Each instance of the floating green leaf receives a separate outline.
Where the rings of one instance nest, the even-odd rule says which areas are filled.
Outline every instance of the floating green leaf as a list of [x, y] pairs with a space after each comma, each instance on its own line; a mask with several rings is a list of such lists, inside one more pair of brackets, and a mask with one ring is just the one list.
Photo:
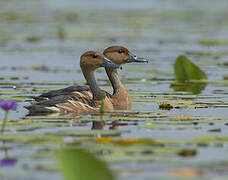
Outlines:
[[175, 72], [176, 80], [179, 82], [184, 82], [188, 81], [193, 80], [207, 79], [207, 77], [205, 73], [197, 66], [193, 63], [185, 56], [179, 56], [176, 60], [174, 67], [175, 68]]
[[65, 180], [113, 180], [114, 178], [112, 174], [108, 169], [105, 163], [101, 161], [95, 157], [91, 154], [83, 150], [79, 149], [63, 149], [65, 150], [61, 150], [57, 153], [57, 157], [59, 161], [60, 168], [64, 174]]

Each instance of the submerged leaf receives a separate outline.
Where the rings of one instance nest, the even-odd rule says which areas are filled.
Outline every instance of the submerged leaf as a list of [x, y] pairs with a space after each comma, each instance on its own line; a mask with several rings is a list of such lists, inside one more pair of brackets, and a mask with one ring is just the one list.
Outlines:
[[176, 60], [174, 67], [175, 68], [175, 72], [176, 80], [179, 82], [183, 82], [193, 80], [207, 79], [207, 77], [205, 73], [197, 66], [193, 63], [185, 56], [179, 56]]
[[127, 145], [125, 146], [138, 144], [145, 145], [158, 146], [162, 146], [163, 144], [159, 142], [155, 141], [151, 139], [147, 139], [145, 138], [143, 139], [129, 138], [114, 139], [106, 137], [99, 137], [101, 138], [97, 138], [96, 137], [95, 142], [99, 144], [99, 143], [108, 144]]
[[112, 174], [108, 169], [105, 163], [95, 157], [91, 154], [83, 150], [79, 149], [65, 149], [63, 150], [62, 150], [57, 153], [57, 157], [59, 161], [60, 168], [64, 174], [65, 180], [113, 180], [114, 178]]
[[170, 175], [178, 178], [196, 178], [202, 175], [202, 173], [200, 169], [190, 168], [186, 168], [182, 169], [175, 169], [169, 172]]
[[176, 153], [180, 156], [187, 157], [196, 156], [197, 154], [197, 150], [193, 149], [194, 150], [185, 149], [183, 149], [178, 152]]
[[169, 110], [173, 109], [173, 105], [169, 103], [165, 102], [163, 102], [159, 104], [159, 109], [165, 110]]

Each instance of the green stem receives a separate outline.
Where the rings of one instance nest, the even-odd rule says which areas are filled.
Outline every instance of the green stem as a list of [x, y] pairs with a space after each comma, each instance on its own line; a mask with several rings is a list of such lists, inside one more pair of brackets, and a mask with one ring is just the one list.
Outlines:
[[5, 156], [3, 157], [7, 159], [8, 157], [8, 148], [7, 148], [5, 140], [3, 140], [2, 143], [2, 148], [4, 151]]
[[103, 114], [100, 114], [100, 121], [103, 121]]
[[105, 107], [104, 100], [102, 100], [100, 108], [100, 120], [103, 121], [103, 116], [105, 111]]
[[6, 146], [4, 150], [5, 154], [4, 158], [8, 158], [8, 148]]
[[3, 134], [5, 129], [6, 123], [7, 122], [8, 110], [7, 111], [6, 109], [5, 114], [1, 128], [1, 134]]

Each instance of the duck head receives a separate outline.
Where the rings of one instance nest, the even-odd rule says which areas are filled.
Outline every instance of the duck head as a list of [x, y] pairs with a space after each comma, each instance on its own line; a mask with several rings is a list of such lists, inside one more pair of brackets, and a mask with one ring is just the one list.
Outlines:
[[107, 48], [106, 48], [103, 53], [105, 56], [106, 57], [116, 64], [121, 65], [127, 63], [137, 62], [140, 63], [146, 63], [149, 61], [143, 58], [138, 57], [130, 52], [128, 49], [122, 46], [112, 46]]
[[81, 56], [80, 61], [80, 65], [82, 69], [90, 70], [91, 71], [95, 71], [97, 68], [104, 67], [116, 69], [120, 67], [120, 65], [116, 64], [105, 57], [102, 53], [93, 51], [87, 51]]

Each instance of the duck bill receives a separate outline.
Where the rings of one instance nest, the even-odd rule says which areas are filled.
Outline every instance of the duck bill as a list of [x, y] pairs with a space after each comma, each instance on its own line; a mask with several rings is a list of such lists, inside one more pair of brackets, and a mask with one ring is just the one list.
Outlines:
[[136, 55], [132, 54], [130, 54], [130, 57], [127, 61], [127, 63], [137, 62], [140, 63], [148, 63], [148, 60], [144, 58], [138, 57]]
[[104, 58], [104, 61], [101, 65], [101, 67], [110, 68], [116, 69], [120, 68], [120, 65], [118, 65], [109, 60], [110, 59]]

